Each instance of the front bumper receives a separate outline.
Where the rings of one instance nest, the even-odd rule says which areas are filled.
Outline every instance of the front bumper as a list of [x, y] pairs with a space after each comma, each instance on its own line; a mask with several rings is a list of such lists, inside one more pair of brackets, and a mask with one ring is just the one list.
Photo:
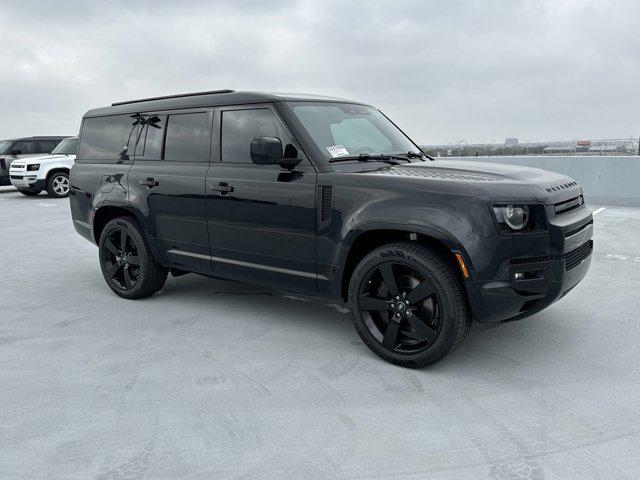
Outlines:
[[468, 292], [476, 320], [483, 322], [493, 322], [518, 320], [539, 312], [561, 298], [579, 283], [585, 276], [590, 266], [592, 254], [593, 242], [590, 240], [573, 251], [568, 253], [566, 257], [557, 259], [516, 263], [510, 265], [512, 274], [518, 271], [530, 273], [534, 272], [534, 277], [528, 280], [520, 281], [515, 280], [478, 283], [468, 286]]
[[10, 182], [15, 188], [21, 189], [42, 190], [44, 187], [44, 181], [38, 180], [37, 175], [24, 174], [24, 172], [19, 173], [11, 172], [10, 175]]
[[[516, 320], [535, 314], [564, 296], [584, 278], [590, 266], [593, 248], [593, 226], [592, 215], [585, 206], [564, 216], [551, 218], [548, 235], [521, 239], [521, 247], [513, 258], [502, 258], [493, 278], [466, 282], [467, 291], [474, 318], [480, 322], [500, 322]], [[522, 254], [529, 251], [534, 252], [532, 256]]]

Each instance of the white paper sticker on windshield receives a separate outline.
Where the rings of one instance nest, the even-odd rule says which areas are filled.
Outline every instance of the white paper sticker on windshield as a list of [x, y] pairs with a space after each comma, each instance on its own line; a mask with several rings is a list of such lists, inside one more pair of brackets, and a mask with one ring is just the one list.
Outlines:
[[348, 156], [349, 154], [348, 150], [342, 145], [336, 145], [332, 146], [326, 147], [332, 157], [333, 158], [345, 156]]

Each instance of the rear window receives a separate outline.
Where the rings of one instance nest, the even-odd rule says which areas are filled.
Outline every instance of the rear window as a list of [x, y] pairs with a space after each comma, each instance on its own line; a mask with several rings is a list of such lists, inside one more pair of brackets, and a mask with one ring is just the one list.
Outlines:
[[206, 121], [207, 117], [207, 113], [191, 113], [187, 114], [168, 115], [164, 154], [164, 159], [172, 161], [198, 162], [202, 161], [203, 146], [208, 132]]
[[134, 125], [136, 120], [127, 115], [86, 118], [83, 123], [80, 139], [78, 154], [78, 158], [84, 160], [109, 160], [116, 161], [120, 159], [120, 154], [126, 145], [132, 155], [136, 137], [137, 126]]

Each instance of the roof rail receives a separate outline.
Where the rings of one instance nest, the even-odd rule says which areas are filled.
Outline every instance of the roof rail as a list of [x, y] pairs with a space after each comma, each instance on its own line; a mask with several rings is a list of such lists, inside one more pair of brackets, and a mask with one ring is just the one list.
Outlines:
[[187, 97], [209, 95], [227, 93], [231, 93], [235, 90], [225, 89], [221, 89], [223, 90], [218, 90], [202, 92], [198, 92], [182, 94], [164, 96], [147, 98], [120, 102], [112, 103], [111, 106], [116, 106], [149, 101], [158, 100]]

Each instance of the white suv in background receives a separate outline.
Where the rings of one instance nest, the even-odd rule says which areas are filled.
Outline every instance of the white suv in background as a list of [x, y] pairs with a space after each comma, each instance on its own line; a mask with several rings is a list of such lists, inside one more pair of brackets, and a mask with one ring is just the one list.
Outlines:
[[75, 160], [78, 143], [78, 137], [70, 137], [61, 141], [49, 156], [27, 158], [13, 161], [10, 166], [10, 182], [23, 194], [29, 196], [35, 196], [45, 189], [50, 196], [60, 198], [69, 196], [69, 172]]

